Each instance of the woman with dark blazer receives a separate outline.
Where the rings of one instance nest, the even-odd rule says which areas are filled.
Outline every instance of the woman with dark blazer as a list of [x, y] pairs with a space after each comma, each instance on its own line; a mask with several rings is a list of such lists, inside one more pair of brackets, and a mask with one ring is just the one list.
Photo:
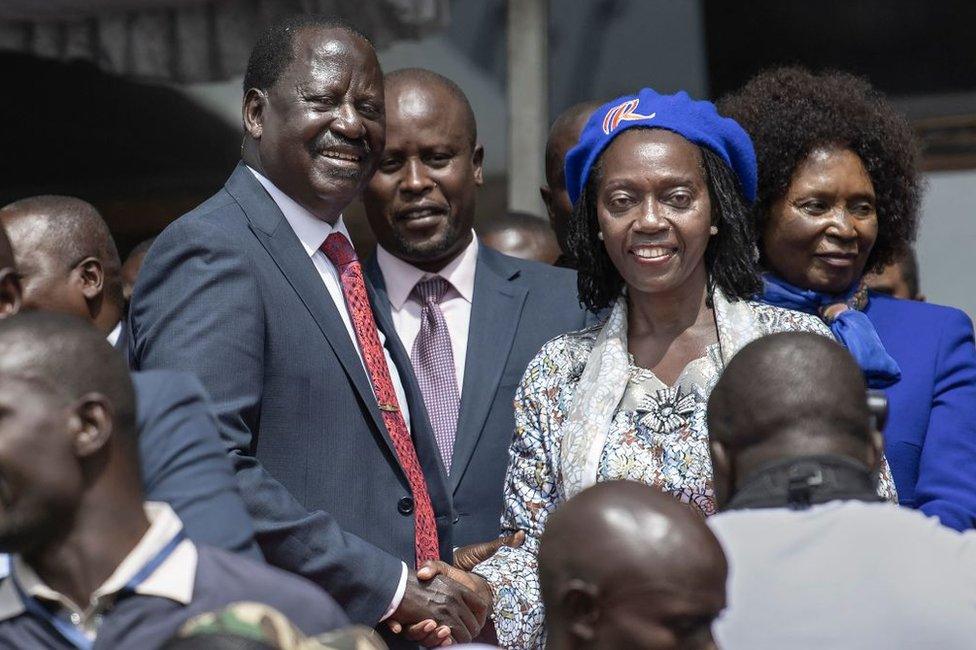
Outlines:
[[893, 298], [867, 290], [862, 276], [883, 267], [914, 241], [921, 188], [912, 133], [908, 123], [865, 81], [840, 72], [815, 75], [796, 67], [763, 72], [721, 103], [721, 110], [740, 123], [754, 140], [758, 165], [758, 191], [755, 206], [761, 265], [764, 269], [764, 302], [818, 314], [858, 360], [871, 387], [884, 389], [890, 405], [885, 448], [901, 503], [938, 517], [944, 525], [963, 531], [976, 525], [976, 351], [971, 320], [958, 309]]

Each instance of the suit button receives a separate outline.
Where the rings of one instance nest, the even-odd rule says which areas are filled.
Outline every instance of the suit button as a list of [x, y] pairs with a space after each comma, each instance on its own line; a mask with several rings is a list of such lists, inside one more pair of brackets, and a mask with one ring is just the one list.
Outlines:
[[403, 497], [398, 501], [397, 505], [397, 509], [400, 514], [407, 516], [413, 513], [414, 509], [414, 500], [410, 497]]
[[460, 518], [459, 516], [455, 516], [452, 522], [452, 524], [456, 524], [455, 525], [459, 523]]

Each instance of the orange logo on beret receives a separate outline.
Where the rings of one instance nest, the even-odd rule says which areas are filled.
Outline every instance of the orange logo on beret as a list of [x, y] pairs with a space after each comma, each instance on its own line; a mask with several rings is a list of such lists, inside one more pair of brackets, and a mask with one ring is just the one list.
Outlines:
[[606, 114], [603, 121], [603, 132], [608, 135], [623, 121], [636, 121], [655, 118], [656, 112], [649, 115], [642, 115], [635, 112], [639, 104], [639, 99], [633, 99], [622, 103], [610, 109]]

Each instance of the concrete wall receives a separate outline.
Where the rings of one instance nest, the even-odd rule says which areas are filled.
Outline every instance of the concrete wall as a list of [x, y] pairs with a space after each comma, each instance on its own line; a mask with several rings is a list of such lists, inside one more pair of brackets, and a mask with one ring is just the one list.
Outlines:
[[921, 290], [930, 302], [955, 306], [967, 312], [971, 318], [976, 318], [976, 241], [976, 170], [950, 172], [937, 172], [928, 174], [928, 187], [923, 202], [922, 220], [917, 247], [920, 271]]

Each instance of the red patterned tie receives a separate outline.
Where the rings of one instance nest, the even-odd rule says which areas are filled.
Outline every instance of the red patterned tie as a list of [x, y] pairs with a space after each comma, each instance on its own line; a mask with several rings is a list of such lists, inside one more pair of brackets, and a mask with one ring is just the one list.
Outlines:
[[393, 441], [400, 464], [408, 479], [414, 502], [416, 563], [418, 567], [425, 561], [439, 559], [438, 535], [433, 509], [422, 468], [399, 406], [366, 291], [362, 269], [352, 245], [342, 233], [334, 232], [322, 243], [321, 250], [339, 270], [344, 297], [352, 319], [357, 340], [387, 429]]

